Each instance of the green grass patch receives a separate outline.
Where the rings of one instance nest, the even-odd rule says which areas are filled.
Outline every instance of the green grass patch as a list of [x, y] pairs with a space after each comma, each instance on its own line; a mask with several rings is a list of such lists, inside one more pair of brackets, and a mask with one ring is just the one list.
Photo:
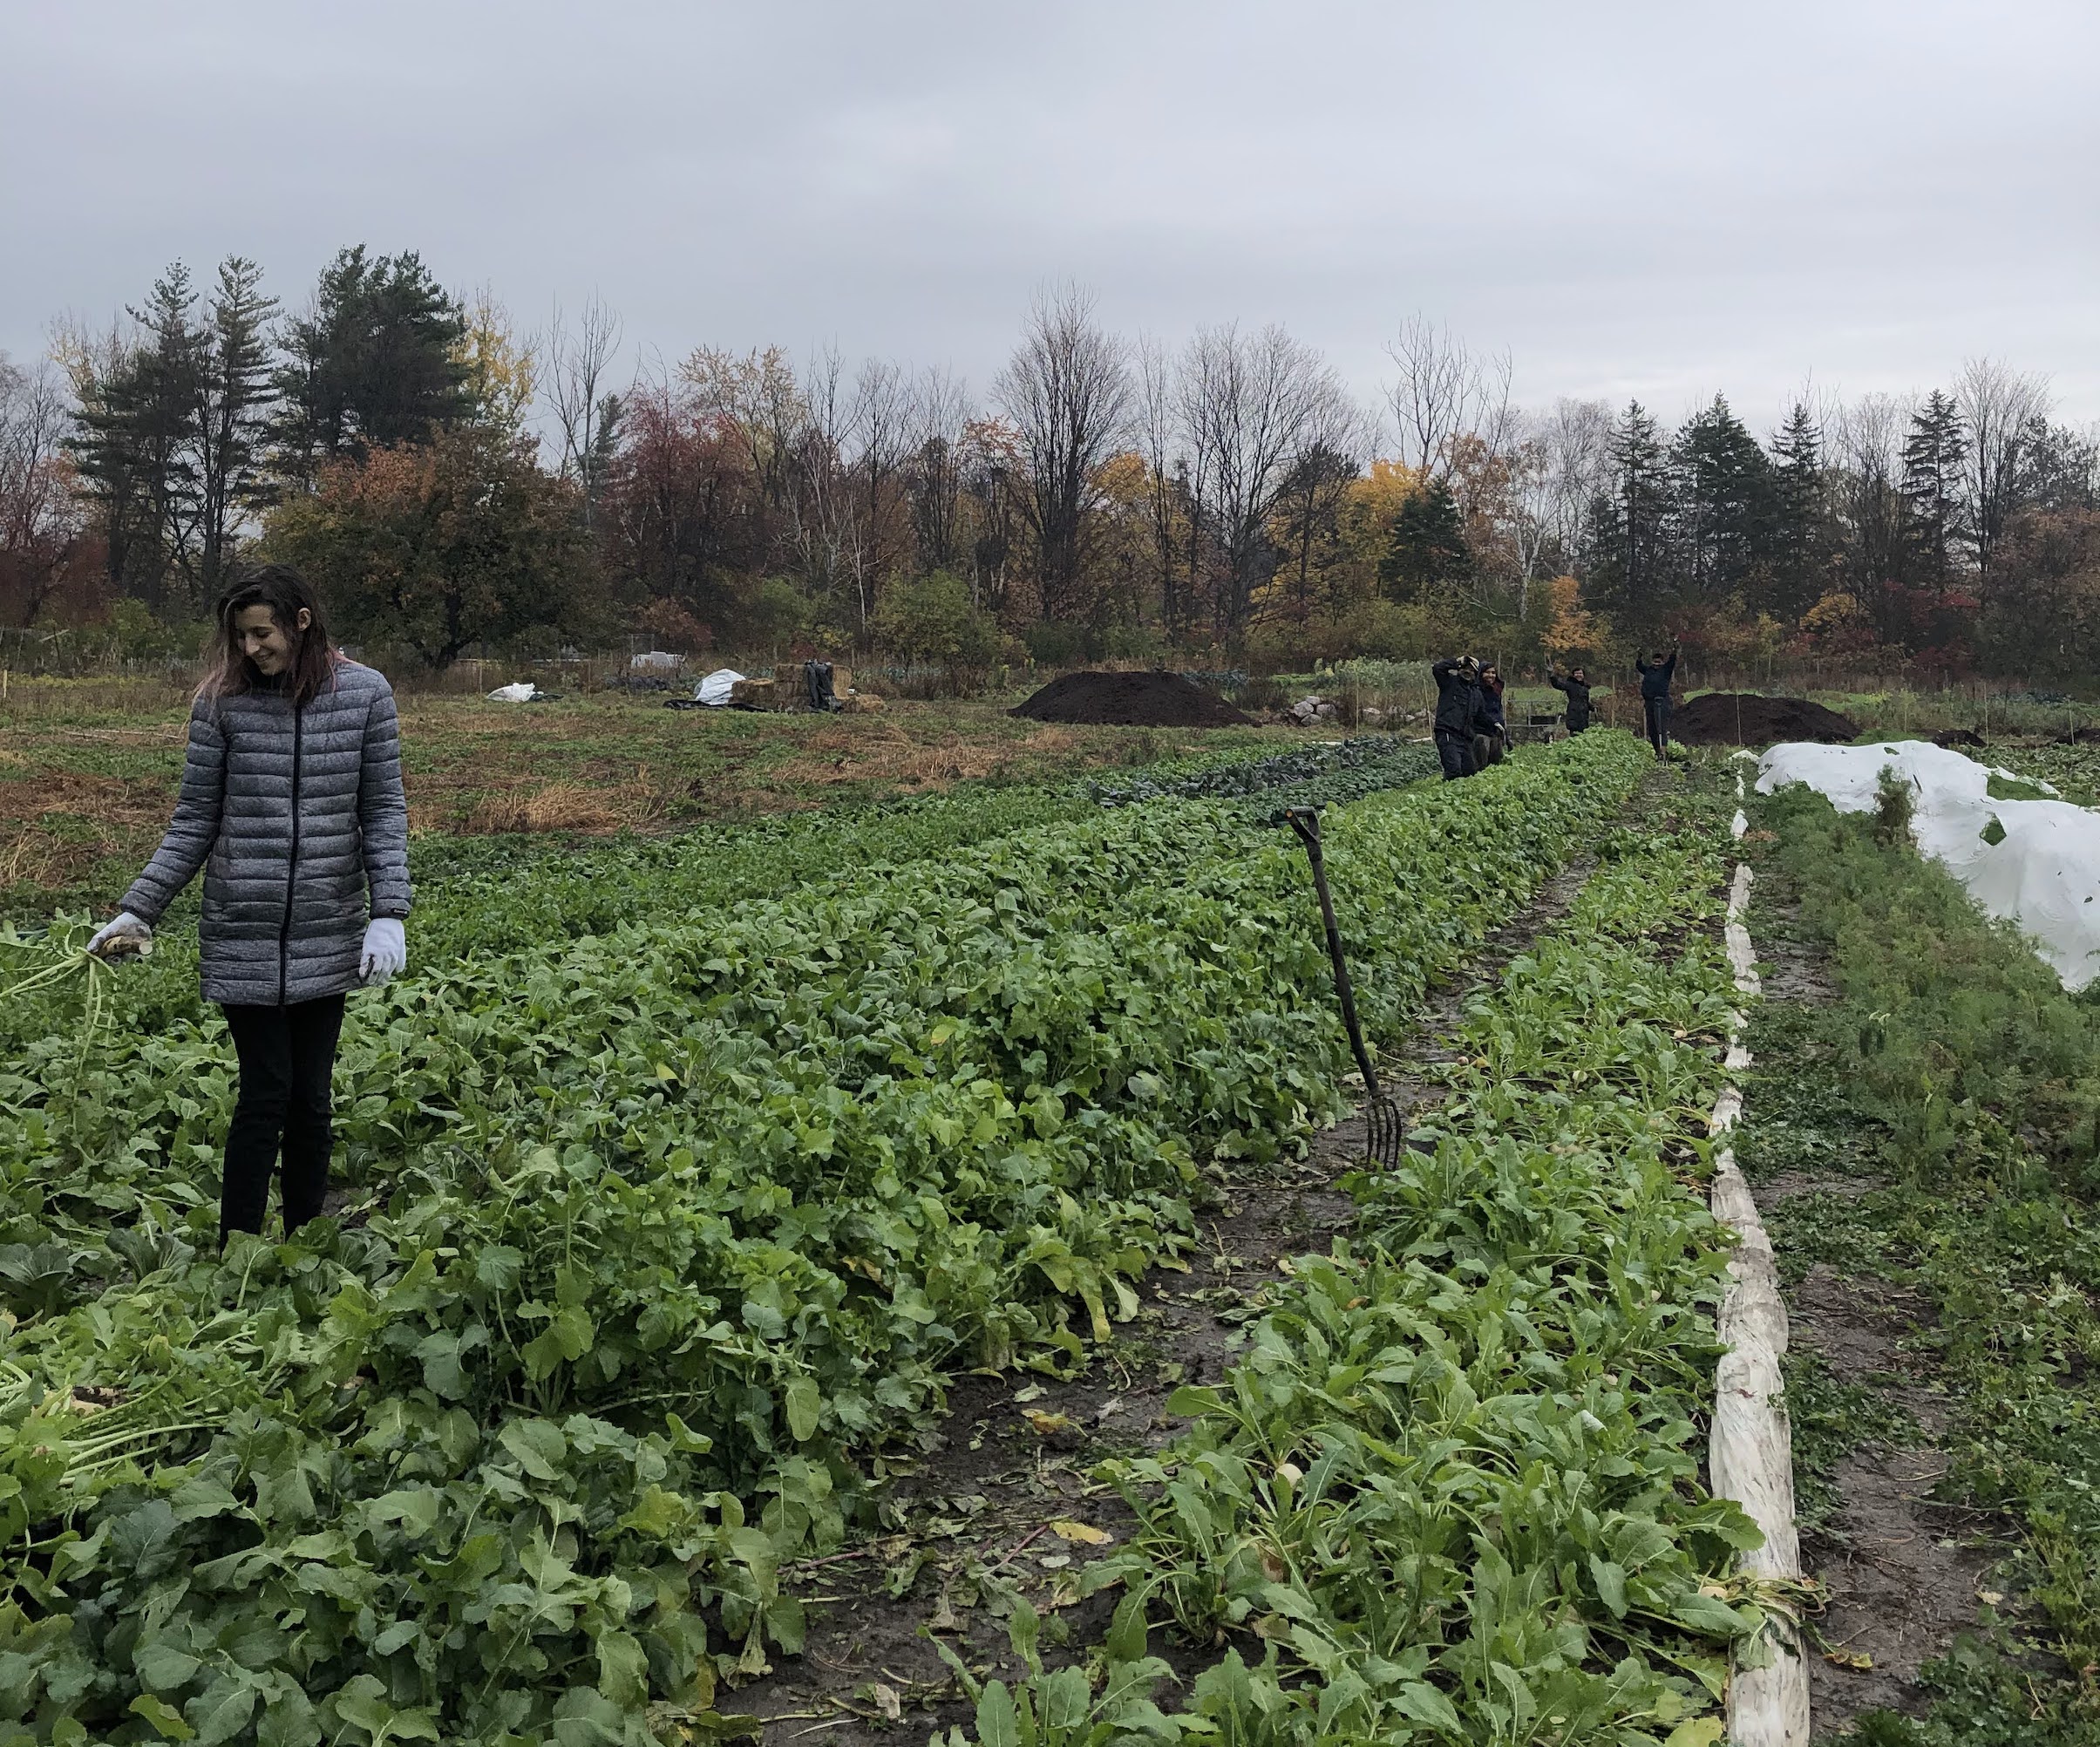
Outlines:
[[[1823, 1193], [1784, 1202], [1769, 1218], [1784, 1272], [1795, 1279], [1818, 1261], [1848, 1276], [1875, 1275], [1918, 1289], [1935, 1309], [1931, 1359], [1949, 1400], [1947, 1499], [2004, 1513], [2017, 1538], [2003, 1584], [2017, 1596], [2008, 1629], [1977, 1640], [1927, 1669], [1940, 1703], [1926, 1724], [1879, 1716], [1862, 1724], [1862, 1737], [1908, 1746], [2090, 1742], [2100, 1726], [2100, 1272], [2094, 1118], [2100, 1103], [2100, 1007], [2069, 995], [2015, 931], [1984, 917], [1950, 877], [1863, 819], [1839, 818], [1820, 799], [1796, 791], [1758, 804], [1760, 822], [1777, 834], [1765, 853], [1764, 900], [1798, 901], [1800, 930], [1826, 950], [1837, 999], [1821, 1009], [1774, 1005], [1756, 1016], [1750, 1043], [1759, 1059], [1743, 1152], [1759, 1174], [1873, 1175], [1866, 1193]], [[1798, 1362], [1789, 1369], [1810, 1506], [1835, 1459], [1863, 1438], [1893, 1435], [1871, 1404]]]

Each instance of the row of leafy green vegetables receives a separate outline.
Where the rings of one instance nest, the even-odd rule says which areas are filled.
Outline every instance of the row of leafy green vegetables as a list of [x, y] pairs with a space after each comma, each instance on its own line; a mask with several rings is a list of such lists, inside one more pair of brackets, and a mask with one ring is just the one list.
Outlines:
[[[0, 1067], [0, 1237], [51, 1261], [17, 1300], [0, 1388], [0, 1532], [14, 1588], [0, 1608], [0, 1723], [53, 1739], [234, 1739], [646, 1740], [647, 1706], [705, 1717], [718, 1682], [800, 1642], [800, 1614], [777, 1583], [779, 1560], [837, 1547], [860, 1497], [856, 1456], [923, 1427], [959, 1365], [1068, 1365], [1134, 1304], [1132, 1281], [1191, 1242], [1188, 1188], [1205, 1154], [1270, 1156], [1337, 1108], [1345, 1055], [1301, 860], [1280, 835], [1216, 803], [1171, 802], [1023, 830], [911, 868], [460, 964], [353, 1002], [337, 1075], [339, 1127], [357, 1215], [275, 1247], [242, 1238], [214, 1253], [215, 1166], [233, 1085], [225, 1035], [210, 1016], [119, 1032], [92, 1057], [53, 1035]], [[1630, 738], [1593, 735], [1463, 785], [1366, 802], [1334, 819], [1328, 858], [1376, 1032], [1384, 1033], [1633, 788], [1643, 764]]]
[[[418, 967], [438, 967], [669, 917], [802, 887], [853, 883], [876, 870], [947, 855], [1012, 832], [1090, 818], [1098, 803], [1084, 778], [1039, 784], [969, 784], [948, 792], [840, 809], [784, 815], [655, 838], [631, 837], [555, 847], [529, 838], [472, 839], [418, 833], [410, 843], [418, 905], [411, 926], [411, 953]], [[154, 959], [129, 969], [117, 992], [117, 1023], [152, 1030], [200, 1010], [195, 964], [194, 890], [169, 913]], [[1260, 744], [1210, 749], [1145, 767], [1170, 782], [1272, 762]], [[0, 1042], [27, 1042], [59, 1023], [53, 1002], [0, 1011]], [[1335, 789], [1329, 799], [1354, 799], [1380, 785]], [[1316, 796], [1293, 804], [1326, 804]]]
[[[1337, 741], [1315, 743], [1267, 755], [1187, 768], [1165, 764], [1118, 778], [1092, 779], [1088, 791], [1104, 806], [1121, 806], [1172, 799], [1271, 798], [1273, 791], [1312, 789], [1313, 785], [1349, 777], [1360, 778], [1356, 790], [1335, 789], [1335, 799], [1354, 799], [1381, 787], [1399, 786], [1436, 772], [1438, 762], [1432, 744], [1392, 735], [1369, 735]], [[1310, 798], [1302, 804], [1322, 804]]]
[[[1701, 1113], [1716, 1095], [1732, 982], [1708, 931], [1675, 951], [1657, 942], [1715, 920], [1721, 870], [1714, 819], [1596, 874], [1567, 918], [1470, 1009], [1446, 1102], [1392, 1173], [1359, 1178], [1356, 1232], [1326, 1255], [1301, 1259], [1223, 1382], [1176, 1397], [1193, 1428], [1163, 1455], [1104, 1465], [1138, 1519], [1131, 1540], [1083, 1574], [1083, 1590], [1126, 1589], [1096, 1665], [1044, 1671], [1025, 1603], [1013, 1629], [1034, 1675], [1013, 1690], [952, 1663], [977, 1701], [975, 1730], [952, 1731], [948, 1747], [1027, 1740], [1602, 1744], [1708, 1747], [1721, 1737], [1730, 1643], [1758, 1633], [1766, 1615], [1736, 1561], [1759, 1533], [1734, 1504], [1703, 1495], [1696, 1433], [1709, 1407], [1724, 1243], [1683, 1166], [1705, 1146]], [[1149, 1652], [1148, 1629], [1169, 1621], [1193, 1643], [1227, 1645], [1164, 1709], [1172, 1671]]]

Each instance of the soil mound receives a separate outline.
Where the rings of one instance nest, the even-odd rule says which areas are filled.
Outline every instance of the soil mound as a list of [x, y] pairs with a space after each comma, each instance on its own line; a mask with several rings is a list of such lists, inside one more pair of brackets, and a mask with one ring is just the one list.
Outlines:
[[1684, 744], [1757, 746], [1783, 742], [1849, 743], [1858, 738], [1861, 729], [1849, 718], [1809, 700], [1752, 694], [1709, 693], [1693, 698], [1674, 712], [1670, 725], [1672, 736]]
[[1112, 672], [1090, 670], [1064, 675], [1050, 682], [1009, 713], [1016, 717], [1059, 724], [1203, 727], [1247, 724], [1250, 719], [1216, 695], [1179, 674], [1163, 671]]

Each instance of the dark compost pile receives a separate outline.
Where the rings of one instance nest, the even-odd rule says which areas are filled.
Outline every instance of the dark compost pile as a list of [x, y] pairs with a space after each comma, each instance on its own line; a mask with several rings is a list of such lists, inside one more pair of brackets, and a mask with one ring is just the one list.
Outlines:
[[1009, 712], [1016, 717], [1059, 724], [1137, 725], [1168, 727], [1206, 727], [1247, 724], [1249, 718], [1213, 693], [1179, 674], [1163, 671], [1115, 672], [1084, 671], [1058, 676]]
[[1855, 740], [1862, 731], [1847, 717], [1807, 699], [1738, 693], [1706, 693], [1692, 699], [1675, 710], [1670, 724], [1672, 737], [1684, 744], [1755, 746], [1796, 741], [1845, 744]]

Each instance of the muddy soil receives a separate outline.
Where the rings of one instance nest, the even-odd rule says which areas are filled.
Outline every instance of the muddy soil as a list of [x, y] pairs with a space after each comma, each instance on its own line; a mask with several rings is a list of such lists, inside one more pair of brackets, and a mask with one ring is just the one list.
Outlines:
[[[1844, 1737], [1860, 1714], [1879, 1708], [1920, 1716], [1930, 1697], [1918, 1684], [1919, 1669], [1978, 1622], [1978, 1596], [1988, 1570], [2004, 1553], [1994, 1519], [1932, 1496], [1947, 1465], [1939, 1442], [1947, 1425], [1947, 1402], [1932, 1358], [1933, 1307], [1918, 1293], [1867, 1272], [1846, 1275], [1818, 1261], [1785, 1290], [1792, 1354], [1819, 1356], [1839, 1383], [1869, 1388], [1915, 1427], [1915, 1440], [1863, 1442], [1839, 1460], [1832, 1478], [1842, 1503], [1835, 1516], [1802, 1535], [1805, 1573], [1827, 1588], [1827, 1608], [1814, 1622], [1826, 1647], [1809, 1662], [1812, 1722], [1817, 1740]], [[1784, 894], [1755, 887], [1749, 924], [1760, 960], [1766, 1002], [1827, 1003], [1835, 998], [1822, 953], [1801, 937]], [[1790, 1279], [1785, 1241], [1787, 1204], [1804, 1197], [1853, 1199], [1882, 1186], [1870, 1176], [1796, 1170], [1757, 1176], [1753, 1193], [1772, 1225], [1783, 1276]]]
[[[980, 1676], [1017, 1676], [1003, 1621], [1017, 1593], [1042, 1614], [1044, 1660], [1055, 1665], [1100, 1637], [1118, 1595], [1077, 1599], [1078, 1571], [1104, 1546], [1127, 1535], [1133, 1519], [1119, 1496], [1089, 1475], [1101, 1459], [1162, 1448], [1186, 1425], [1168, 1406], [1179, 1386], [1219, 1379], [1288, 1256], [1326, 1250], [1354, 1221], [1354, 1204], [1336, 1184], [1363, 1159], [1363, 1124], [1354, 1117], [1316, 1137], [1305, 1158], [1276, 1171], [1220, 1180], [1217, 1204], [1200, 1216], [1203, 1241], [1185, 1273], [1157, 1268], [1141, 1285], [1142, 1308], [1075, 1381], [1016, 1374], [962, 1378], [915, 1462], [894, 1462], [880, 1514], [890, 1534], [785, 1573], [783, 1584], [804, 1601], [810, 1620], [804, 1655], [720, 1700], [723, 1710], [758, 1717], [766, 1747], [807, 1741], [833, 1747], [910, 1739], [968, 1719], [968, 1708], [930, 1636], [936, 1632]], [[1566, 911], [1590, 871], [1587, 863], [1568, 867], [1481, 948], [1460, 977], [1433, 996], [1401, 1052], [1389, 1091], [1408, 1109], [1437, 1096], [1432, 1067], [1469, 998]], [[1210, 1660], [1153, 1633], [1153, 1650], [1193, 1672]]]
[[1796, 1342], [1818, 1351], [1839, 1381], [1868, 1386], [1906, 1414], [1923, 1436], [1916, 1446], [1876, 1441], [1863, 1445], [1840, 1461], [1833, 1478], [1844, 1502], [1842, 1514], [1808, 1541], [1811, 1572], [1830, 1588], [1830, 1604], [1818, 1623], [1830, 1653], [1811, 1664], [1811, 1708], [1818, 1730], [1829, 1731], [1877, 1706], [1916, 1714], [1926, 1705], [1917, 1682], [1920, 1666], [1977, 1623], [1977, 1593], [1999, 1550], [1976, 1532], [1985, 1520], [1966, 1507], [1938, 1502], [1931, 1495], [1947, 1468], [1938, 1442], [1947, 1424], [1945, 1397], [1932, 1378], [1930, 1361], [1913, 1345], [1934, 1321], [1931, 1307], [1915, 1293], [1885, 1281], [1843, 1279], [1819, 1264], [1795, 1288], [1789, 1306]]

